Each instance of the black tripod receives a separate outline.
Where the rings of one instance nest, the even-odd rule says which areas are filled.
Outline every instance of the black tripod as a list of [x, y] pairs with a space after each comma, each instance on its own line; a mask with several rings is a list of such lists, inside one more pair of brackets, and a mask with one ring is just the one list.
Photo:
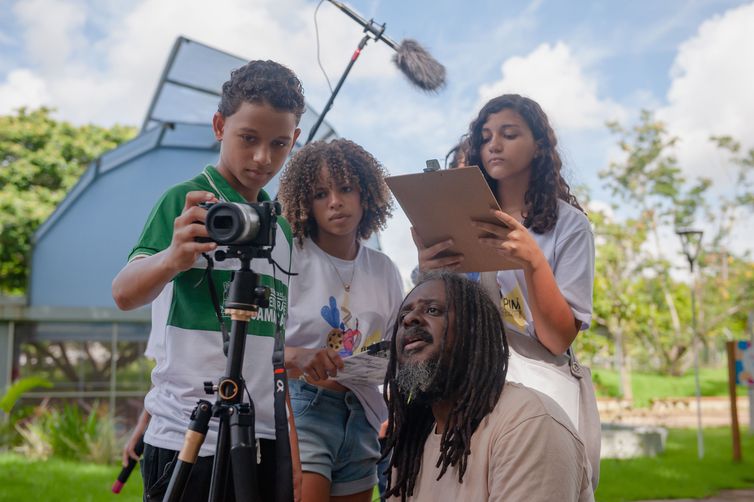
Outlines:
[[[230, 246], [227, 252], [217, 251], [214, 258], [219, 261], [229, 258], [240, 258], [241, 268], [233, 273], [224, 312], [231, 317], [231, 334], [224, 347], [227, 358], [225, 373], [214, 386], [213, 382], [204, 382], [205, 392], [218, 395], [214, 405], [205, 400], [200, 400], [195, 408], [165, 496], [163, 501], [176, 502], [181, 500], [188, 478], [206, 435], [211, 417], [219, 417], [220, 422], [210, 485], [210, 502], [223, 502], [231, 499], [234, 494], [236, 502], [261, 501], [257, 471], [257, 454], [254, 424], [255, 414], [253, 401], [242, 403], [245, 383], [241, 374], [249, 320], [255, 318], [259, 309], [269, 307], [270, 288], [259, 285], [258, 276], [250, 267], [251, 259], [258, 257], [270, 258], [271, 251], [249, 246]], [[288, 502], [293, 501], [292, 468], [286, 409], [287, 382], [284, 365], [284, 341], [280, 329], [276, 328], [273, 354], [274, 382], [274, 407], [276, 436], [275, 447], [276, 482], [274, 488], [274, 502]]]

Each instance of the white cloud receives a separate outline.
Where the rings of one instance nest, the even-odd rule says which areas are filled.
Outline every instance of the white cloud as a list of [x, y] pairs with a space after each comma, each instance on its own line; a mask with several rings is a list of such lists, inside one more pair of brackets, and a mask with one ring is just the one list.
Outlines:
[[599, 96], [597, 79], [586, 74], [584, 66], [566, 43], [560, 42], [554, 45], [542, 44], [528, 55], [512, 57], [504, 62], [501, 67], [502, 77], [499, 81], [481, 86], [479, 90], [480, 102], [478, 107], [491, 98], [506, 93], [517, 93], [530, 97], [539, 103], [545, 111], [556, 129], [595, 129], [604, 128], [604, 123], [608, 120], [620, 120], [626, 115], [621, 106], [613, 101]]
[[27, 69], [18, 69], [9, 73], [5, 83], [0, 84], [0, 114], [8, 114], [23, 106], [31, 108], [36, 108], [46, 104], [49, 105], [50, 101], [45, 82], [31, 71]]
[[[671, 134], [680, 137], [676, 153], [681, 168], [690, 176], [709, 176], [715, 184], [714, 189], [720, 193], [731, 190], [735, 183], [734, 173], [723, 154], [709, 140], [710, 135], [731, 135], [747, 149], [754, 147], [751, 120], [754, 115], [754, 32], [754, 4], [748, 4], [715, 16], [701, 24], [696, 34], [680, 45], [671, 72], [673, 78], [667, 96], [668, 104], [657, 112], [657, 116], [666, 123]], [[754, 234], [746, 230], [752, 218], [751, 212], [740, 215], [731, 240], [734, 251], [754, 250]]]
[[[203, 0], [145, 0], [137, 4], [122, 2], [123, 10], [106, 19], [82, 1], [63, 3], [52, 0], [26, 0], [15, 4], [14, 13], [23, 33], [25, 57], [37, 80], [42, 81], [49, 97], [62, 118], [76, 122], [94, 122], [107, 125], [116, 122], [138, 124], [142, 119], [174, 40], [182, 35], [242, 57], [275, 59], [291, 67], [306, 82], [307, 98], [317, 107], [324, 103], [329, 93], [316, 61], [313, 15], [315, 4], [301, 0], [260, 1], [228, 0], [214, 4]], [[347, 64], [362, 35], [360, 26], [329, 4], [324, 4], [318, 14], [322, 61], [334, 84]], [[398, 72], [389, 60], [392, 52], [385, 44], [371, 42], [349, 76], [349, 82], [374, 78], [394, 80]], [[16, 94], [14, 104], [35, 105], [35, 101], [24, 102], [25, 94]], [[86, 34], [102, 33], [99, 39], [85, 39]], [[12, 86], [7, 76], [3, 88]]]
[[81, 1], [62, 2], [55, 0], [26, 0], [15, 4], [14, 12], [23, 28], [24, 47], [31, 63], [41, 66], [47, 74], [63, 70], [70, 55], [78, 48], [85, 44], [82, 29], [86, 20], [85, 7]]
[[680, 45], [671, 73], [673, 79], [667, 96], [669, 105], [658, 111], [658, 117], [666, 122], [671, 132], [681, 138], [678, 154], [679, 164], [691, 174], [712, 175], [717, 169], [720, 157], [708, 139], [710, 135], [731, 135], [750, 147], [754, 145], [750, 125], [754, 112], [754, 35], [754, 3], [727, 11], [722, 15], [715, 16], [702, 24], [695, 36]]

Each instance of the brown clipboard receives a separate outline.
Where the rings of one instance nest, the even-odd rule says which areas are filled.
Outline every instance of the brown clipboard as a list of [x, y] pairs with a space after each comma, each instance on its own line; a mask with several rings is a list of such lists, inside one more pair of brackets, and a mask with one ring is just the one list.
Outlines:
[[406, 214], [412, 225], [424, 244], [430, 246], [450, 238], [454, 240], [454, 246], [437, 256], [464, 254], [464, 259], [457, 271], [462, 272], [479, 272], [516, 269], [521, 267], [497, 253], [491, 248], [480, 243], [478, 239], [484, 232], [471, 224], [472, 220], [493, 222], [499, 225], [503, 224], [490, 214], [490, 209], [500, 209], [497, 202], [479, 169], [475, 166], [387, 177], [386, 182]]

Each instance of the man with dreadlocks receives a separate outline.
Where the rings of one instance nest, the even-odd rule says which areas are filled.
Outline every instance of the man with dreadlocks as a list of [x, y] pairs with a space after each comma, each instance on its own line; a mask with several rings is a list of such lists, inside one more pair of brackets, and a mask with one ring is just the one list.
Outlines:
[[385, 392], [389, 410], [387, 450], [392, 452], [387, 495], [391, 500], [432, 501], [594, 501], [589, 468], [583, 443], [564, 411], [548, 396], [515, 383], [506, 383], [508, 348], [499, 311], [478, 284], [458, 275], [441, 272], [423, 276], [401, 305], [393, 334]]

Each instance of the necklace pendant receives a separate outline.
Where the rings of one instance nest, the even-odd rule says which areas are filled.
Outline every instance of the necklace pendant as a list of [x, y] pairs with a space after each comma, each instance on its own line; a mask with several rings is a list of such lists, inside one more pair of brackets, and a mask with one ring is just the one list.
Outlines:
[[344, 285], [344, 288], [346, 292], [350, 292], [350, 284], [346, 285]]

